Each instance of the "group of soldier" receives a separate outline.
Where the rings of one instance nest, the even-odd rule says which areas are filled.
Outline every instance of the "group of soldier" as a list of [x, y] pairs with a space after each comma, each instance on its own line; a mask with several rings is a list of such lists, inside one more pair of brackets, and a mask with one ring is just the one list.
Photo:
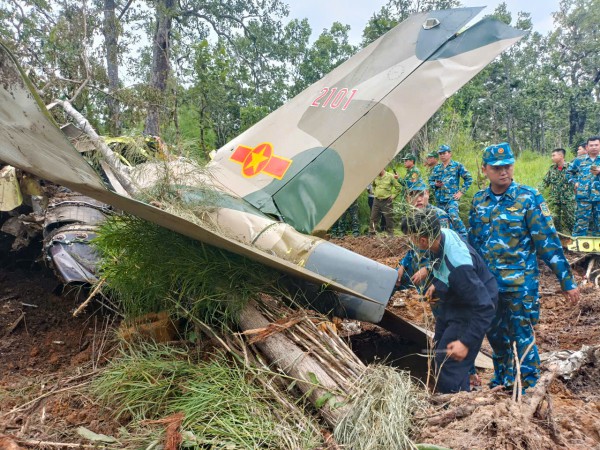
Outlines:
[[[393, 204], [396, 195], [402, 193], [413, 210], [404, 216], [399, 228], [408, 238], [412, 247], [398, 264], [397, 289], [418, 288], [423, 298], [432, 301], [432, 310], [436, 319], [434, 342], [438, 374], [437, 389], [443, 393], [470, 389], [475, 359], [485, 335], [493, 350], [494, 373], [490, 388], [523, 391], [535, 385], [540, 375], [540, 361], [533, 328], [540, 318], [538, 257], [548, 265], [559, 281], [565, 298], [576, 304], [580, 295], [555, 227], [555, 221], [563, 228], [573, 226], [573, 236], [598, 235], [600, 219], [600, 138], [594, 135], [582, 146], [576, 159], [568, 165], [564, 162], [564, 149], [556, 149], [552, 155], [553, 164], [542, 184], [550, 188], [551, 210], [537, 189], [513, 181], [515, 159], [509, 144], [503, 143], [487, 147], [482, 154], [482, 171], [489, 181], [489, 186], [475, 194], [470, 208], [468, 231], [459, 215], [459, 202], [474, 180], [462, 163], [452, 160], [451, 147], [442, 144], [436, 153], [429, 153], [425, 165], [429, 175], [423, 179], [412, 154], [403, 158], [407, 174], [402, 178], [382, 170], [371, 185], [373, 200], [369, 232], [375, 233], [382, 215], [385, 220], [385, 230], [391, 235], [394, 229]], [[432, 191], [436, 207], [428, 202]]]
[[549, 203], [553, 214], [555, 225], [558, 230], [570, 231], [573, 237], [588, 236], [600, 236], [600, 174], [600, 136], [592, 136], [586, 142], [582, 142], [577, 148], [577, 157], [570, 163], [566, 163], [565, 158], [566, 153], [564, 149], [558, 148], [552, 151], [552, 165], [546, 174], [542, 182], [543, 187], [549, 188]]

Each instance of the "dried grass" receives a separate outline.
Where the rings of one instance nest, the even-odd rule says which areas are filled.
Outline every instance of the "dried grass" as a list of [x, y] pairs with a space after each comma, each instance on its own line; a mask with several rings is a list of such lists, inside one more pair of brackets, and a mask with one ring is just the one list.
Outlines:
[[412, 449], [416, 448], [410, 437], [416, 430], [417, 425], [414, 416], [426, 407], [425, 392], [422, 385], [411, 377], [408, 372], [400, 371], [388, 366], [377, 365], [369, 367], [356, 383], [355, 392], [351, 400], [352, 407], [349, 414], [343, 418], [334, 431], [334, 435], [339, 442], [360, 450], [381, 449]]

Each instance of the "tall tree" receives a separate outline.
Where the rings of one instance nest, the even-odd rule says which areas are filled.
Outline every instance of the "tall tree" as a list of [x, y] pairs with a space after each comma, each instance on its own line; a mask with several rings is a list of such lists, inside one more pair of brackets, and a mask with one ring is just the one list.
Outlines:
[[573, 144], [584, 135], [589, 128], [587, 122], [591, 112], [594, 119], [591, 132], [597, 132], [600, 125], [598, 101], [600, 96], [600, 34], [599, 30], [600, 18], [600, 0], [562, 0], [560, 4], [560, 10], [553, 15], [558, 26], [550, 38], [552, 52], [551, 56], [557, 81], [562, 81], [567, 96], [569, 128], [569, 143]]
[[[287, 14], [287, 7], [279, 0], [233, 0], [226, 2], [218, 0], [188, 0], [175, 2], [175, 0], [148, 0], [155, 10], [155, 24], [153, 41], [152, 64], [150, 79], [150, 97], [145, 128], [146, 133], [156, 135], [160, 133], [160, 104], [164, 102], [167, 95], [168, 78], [171, 72], [171, 51], [176, 45], [172, 40], [200, 40], [212, 33], [230, 43], [236, 51], [236, 38], [242, 36], [252, 40], [254, 30], [263, 30], [266, 25], [273, 30], [282, 30], [279, 19]], [[250, 66], [248, 70], [253, 71], [258, 67]], [[255, 55], [260, 59], [261, 55]], [[180, 31], [185, 29], [185, 33]]]
[[103, 0], [103, 7], [104, 17], [102, 29], [104, 37], [104, 45], [108, 84], [107, 100], [108, 118], [107, 129], [110, 134], [114, 136], [120, 134], [122, 125], [120, 114], [120, 102], [115, 93], [119, 90], [120, 85], [119, 70], [119, 49], [120, 21], [131, 5], [132, 0], [128, 0], [119, 13], [118, 18], [116, 13], [117, 5], [116, 0]]

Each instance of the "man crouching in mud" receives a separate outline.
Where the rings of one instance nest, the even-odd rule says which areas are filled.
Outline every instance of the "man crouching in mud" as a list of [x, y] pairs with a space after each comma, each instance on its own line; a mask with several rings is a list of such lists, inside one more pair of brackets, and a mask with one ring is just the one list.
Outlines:
[[450, 229], [442, 228], [435, 212], [427, 210], [420, 210], [402, 220], [401, 227], [402, 232], [409, 237], [413, 246], [421, 250], [427, 250], [431, 253], [433, 281], [425, 296], [431, 300], [434, 296], [440, 299], [431, 306], [436, 320], [434, 337], [436, 370], [438, 375], [436, 390], [443, 393], [451, 393], [470, 390], [469, 372], [481, 347], [482, 341], [495, 315], [498, 293], [497, 283], [479, 254], [456, 233]]

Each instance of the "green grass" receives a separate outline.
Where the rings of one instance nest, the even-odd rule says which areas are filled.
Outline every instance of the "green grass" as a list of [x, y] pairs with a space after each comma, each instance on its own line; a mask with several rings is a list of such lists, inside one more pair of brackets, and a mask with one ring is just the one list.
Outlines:
[[247, 302], [261, 293], [274, 294], [280, 293], [278, 285], [279, 274], [271, 269], [240, 256], [209, 246], [133, 216], [112, 217], [102, 225], [94, 244], [102, 254], [100, 273], [106, 280], [107, 289], [118, 301], [125, 317], [134, 317], [147, 313], [165, 310], [176, 312], [187, 311], [198, 319], [212, 323], [228, 323], [235, 320]]
[[218, 355], [210, 361], [192, 360], [188, 349], [174, 348], [152, 342], [123, 348], [121, 352], [95, 381], [92, 390], [98, 400], [115, 411], [117, 417], [132, 419], [119, 440], [124, 443], [128, 438], [139, 446], [140, 434], [148, 440], [156, 438], [156, 434], [144, 430], [144, 421], [162, 419], [176, 413], [183, 413], [182, 431], [185, 448], [269, 449], [292, 448], [304, 449], [315, 448], [321, 438], [316, 435], [317, 425], [307, 426], [313, 420], [308, 416], [297, 417], [283, 410], [271, 392], [267, 392], [262, 385], [253, 381], [265, 374], [257, 370], [239, 366], [222, 355]]

